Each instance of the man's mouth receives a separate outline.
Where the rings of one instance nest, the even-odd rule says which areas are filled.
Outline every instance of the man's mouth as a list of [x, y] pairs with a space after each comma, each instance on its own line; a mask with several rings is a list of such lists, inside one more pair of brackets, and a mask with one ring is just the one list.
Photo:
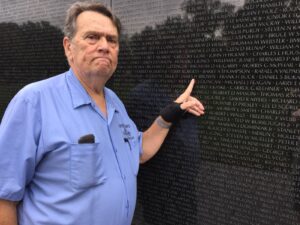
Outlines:
[[94, 61], [98, 61], [105, 62], [108, 64], [112, 63], [111, 62], [111, 60], [107, 57], [96, 57], [95, 56]]

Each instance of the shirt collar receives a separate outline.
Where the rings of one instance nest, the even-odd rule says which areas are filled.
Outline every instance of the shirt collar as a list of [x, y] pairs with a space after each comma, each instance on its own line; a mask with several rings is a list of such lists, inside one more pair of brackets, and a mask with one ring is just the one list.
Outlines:
[[[70, 93], [72, 101], [73, 107], [73, 108], [77, 108], [83, 105], [85, 105], [92, 104], [93, 100], [91, 98], [78, 79], [73, 72], [71, 68], [70, 68], [66, 75], [66, 79], [67, 83]], [[110, 95], [109, 90], [105, 87], [104, 86], [105, 101], [106, 99], [107, 109], [109, 114], [112, 114], [112, 112], [119, 112], [118, 108]]]
[[72, 100], [73, 108], [77, 108], [83, 105], [91, 104], [92, 103], [92, 99], [81, 84], [80, 82], [73, 72], [71, 68], [70, 68], [66, 75], [66, 80]]
[[119, 112], [117, 105], [113, 100], [112, 95], [111, 97], [110, 90], [108, 88], [104, 87], [104, 93], [107, 107], [108, 111], [111, 110], [117, 112]]

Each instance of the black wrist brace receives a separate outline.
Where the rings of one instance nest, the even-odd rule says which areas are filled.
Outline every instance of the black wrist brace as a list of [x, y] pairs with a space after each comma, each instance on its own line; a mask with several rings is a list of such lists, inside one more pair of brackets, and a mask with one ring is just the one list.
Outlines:
[[168, 105], [164, 108], [161, 110], [160, 115], [165, 121], [171, 123], [175, 122], [181, 118], [185, 112], [185, 110], [182, 110], [179, 103], [174, 102]]

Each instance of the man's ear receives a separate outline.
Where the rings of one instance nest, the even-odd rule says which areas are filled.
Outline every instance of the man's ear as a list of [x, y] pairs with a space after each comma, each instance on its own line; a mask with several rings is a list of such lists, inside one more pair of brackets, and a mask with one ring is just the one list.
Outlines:
[[71, 42], [70, 38], [66, 37], [64, 37], [63, 40], [63, 45], [65, 53], [65, 55], [67, 58], [67, 59], [69, 62], [72, 61], [72, 55], [71, 46]]

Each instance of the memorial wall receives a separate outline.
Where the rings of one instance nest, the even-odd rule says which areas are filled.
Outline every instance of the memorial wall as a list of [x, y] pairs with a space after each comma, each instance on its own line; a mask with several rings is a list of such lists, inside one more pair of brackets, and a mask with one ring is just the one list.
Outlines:
[[[164, 106], [175, 99], [186, 87], [192, 78], [197, 79], [193, 94], [198, 97], [206, 106], [206, 115], [200, 118], [185, 114], [184, 118], [174, 125], [160, 151], [152, 160], [140, 166], [138, 178], [138, 199], [133, 225], [295, 225], [300, 223], [300, 151], [299, 147], [300, 103], [300, 2], [296, 0], [121, 0], [103, 1], [111, 7], [123, 22], [124, 30], [121, 40], [121, 48], [118, 68], [108, 85], [123, 99], [130, 116], [141, 130], [146, 129], [153, 121]], [[74, 1], [47, 1], [47, 7], [43, 6], [44, 1], [33, 1], [27, 8], [31, 13], [22, 12], [17, 4], [30, 4], [24, 0], [13, 5], [8, 1], [0, 0], [0, 69], [0, 104], [1, 116], [10, 99], [19, 88], [30, 82], [54, 75], [68, 69], [62, 46], [62, 31], [63, 17], [53, 15], [64, 14], [65, 9]], [[30, 16], [41, 10], [40, 19]]]

